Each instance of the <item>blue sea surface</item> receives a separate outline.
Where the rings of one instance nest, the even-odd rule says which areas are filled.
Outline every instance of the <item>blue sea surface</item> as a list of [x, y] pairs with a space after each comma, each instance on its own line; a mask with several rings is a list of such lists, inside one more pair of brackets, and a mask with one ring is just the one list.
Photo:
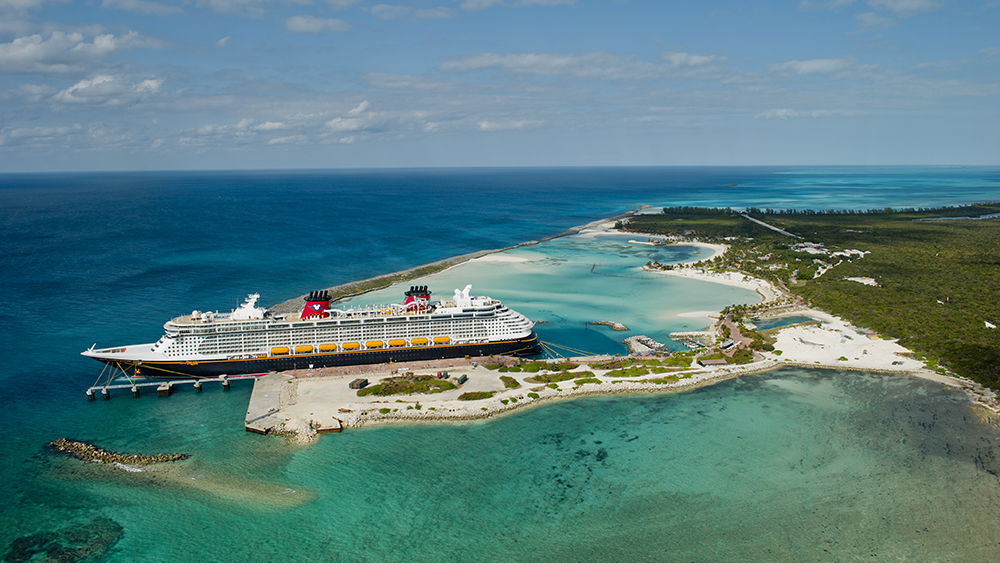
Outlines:
[[[797, 561], [870, 559], [987, 560], [997, 559], [997, 435], [967, 411], [968, 400], [929, 382], [879, 374], [786, 370], [734, 380], [688, 393], [578, 400], [534, 408], [495, 420], [453, 425], [374, 427], [326, 436], [306, 449], [245, 432], [242, 425], [252, 383], [236, 382], [231, 390], [180, 391], [169, 397], [115, 395], [89, 404], [83, 395], [102, 367], [78, 354], [87, 347], [155, 341], [167, 319], [190, 311], [233, 308], [251, 290], [268, 305], [317, 289], [483, 249], [506, 247], [645, 205], [842, 209], [955, 205], [1000, 199], [1000, 169], [971, 167], [719, 167], [115, 173], [0, 175], [1, 340], [6, 350], [0, 397], [0, 557], [7, 561], [287, 561], [590, 560]], [[130, 473], [57, 455], [44, 445], [62, 436], [125, 453], [190, 453], [192, 457], [161, 472]], [[504, 298], [514, 308], [529, 306], [532, 287]]]

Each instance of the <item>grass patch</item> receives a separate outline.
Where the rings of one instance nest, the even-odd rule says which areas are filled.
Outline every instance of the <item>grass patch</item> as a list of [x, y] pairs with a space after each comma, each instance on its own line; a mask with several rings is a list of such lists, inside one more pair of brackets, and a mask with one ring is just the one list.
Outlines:
[[455, 389], [455, 385], [445, 380], [441, 380], [432, 375], [417, 375], [407, 374], [407, 375], [386, 379], [375, 385], [357, 391], [357, 396], [362, 397], [367, 395], [388, 396], [402, 394], [416, 394], [439, 393], [445, 390]]
[[540, 397], [538, 393], [533, 392], [529, 392], [527, 395], [529, 398], [533, 399], [537, 399]]
[[607, 377], [637, 377], [647, 375], [649, 374], [649, 370], [644, 366], [637, 366], [621, 369], [616, 369], [611, 371], [606, 374]]
[[651, 383], [658, 384], [667, 384], [674, 383], [678, 382], [680, 378], [674, 375], [670, 375], [663, 378], [657, 379], [653, 379], [647, 380]]
[[505, 388], [510, 389], [518, 389], [521, 385], [517, 380], [512, 377], [508, 376], [500, 376], [500, 379], [504, 382]]
[[579, 374], [574, 374], [566, 372], [556, 372], [558, 373], [544, 374], [540, 374], [526, 378], [525, 381], [529, 383], [542, 383], [551, 384], [555, 382], [564, 381], [572, 379], [575, 377], [579, 377]]
[[391, 412], [391, 409], [387, 408], [380, 408], [378, 412], [382, 414], [387, 414]]
[[599, 384], [602, 382], [597, 378], [581, 378], [574, 381], [577, 386], [581, 386], [585, 384]]
[[486, 399], [493, 397], [496, 392], [494, 391], [487, 392], [468, 392], [461, 394], [458, 398], [458, 400], [467, 401]]
[[673, 356], [668, 358], [663, 359], [662, 365], [666, 366], [675, 367], [690, 367], [693, 361], [693, 357], [689, 356]]

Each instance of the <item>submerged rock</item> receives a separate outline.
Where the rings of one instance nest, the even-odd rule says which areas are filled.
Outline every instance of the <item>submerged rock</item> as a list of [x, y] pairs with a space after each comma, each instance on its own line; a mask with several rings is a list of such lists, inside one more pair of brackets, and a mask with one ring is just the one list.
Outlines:
[[96, 560], [101, 558], [124, 536], [124, 528], [112, 519], [100, 518], [87, 523], [70, 526], [51, 532], [46, 532], [18, 538], [12, 542], [9, 550], [4, 556], [3, 561], [12, 563], [29, 562], [48, 562], [71, 563], [88, 560]]

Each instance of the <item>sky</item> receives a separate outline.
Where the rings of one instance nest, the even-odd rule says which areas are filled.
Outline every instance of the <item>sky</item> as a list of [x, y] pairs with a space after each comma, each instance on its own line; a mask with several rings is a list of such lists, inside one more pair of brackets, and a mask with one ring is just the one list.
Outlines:
[[0, 0], [0, 172], [505, 166], [952, 164], [1000, 165], [1000, 0], [791, 0], [787, 1], [493, 0], [412, 0], [388, 5], [365, 0]]

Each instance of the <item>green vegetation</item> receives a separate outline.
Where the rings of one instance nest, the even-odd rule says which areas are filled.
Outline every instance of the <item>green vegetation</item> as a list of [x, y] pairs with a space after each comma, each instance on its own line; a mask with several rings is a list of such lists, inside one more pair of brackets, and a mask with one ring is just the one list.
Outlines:
[[737, 350], [733, 353], [732, 357], [726, 358], [727, 362], [740, 365], [744, 364], [751, 363], [753, 359], [753, 353], [752, 349], [742, 348]]
[[515, 389], [520, 387], [520, 383], [512, 377], [508, 376], [501, 376], [500, 379], [504, 382], [505, 388], [510, 389]]
[[668, 358], [664, 358], [661, 363], [666, 366], [677, 367], [690, 367], [693, 361], [693, 358], [689, 356], [680, 356], [674, 355]]
[[529, 392], [527, 395], [529, 398], [533, 399], [537, 399], [540, 397], [538, 393], [533, 392]]
[[557, 373], [540, 374], [526, 378], [525, 381], [529, 383], [551, 383], [573, 379], [575, 377], [579, 377], [579, 373], [576, 374], [567, 372], [555, 372]]
[[487, 392], [468, 392], [461, 394], [458, 398], [458, 400], [467, 401], [486, 399], [493, 397], [496, 392], [494, 391]]
[[607, 377], [637, 377], [649, 374], [649, 369], [641, 366], [636, 366], [620, 369], [616, 369], [611, 371], [606, 374]]
[[386, 408], [380, 408], [378, 412], [382, 414], [388, 414], [391, 410], [392, 409]]
[[441, 380], [431, 375], [415, 375], [409, 373], [403, 376], [386, 379], [377, 384], [357, 391], [357, 396], [361, 397], [366, 395], [387, 396], [402, 394], [414, 394], [437, 393], [456, 388], [454, 384], [445, 380]]
[[[700, 240], [729, 243], [732, 250], [725, 255], [694, 264], [713, 271], [738, 270], [783, 286], [806, 302], [890, 338], [899, 338], [900, 344], [922, 354], [936, 365], [994, 388], [1000, 388], [1000, 330], [987, 329], [985, 322], [1000, 324], [995, 302], [1000, 290], [1000, 253], [1000, 220], [914, 221], [921, 218], [975, 216], [1000, 212], [1000, 202], [948, 208], [856, 211], [790, 211], [750, 209], [748, 215], [803, 238], [793, 239], [752, 223], [730, 209], [667, 208], [662, 215], [641, 215], [630, 218], [624, 228], [637, 232], [680, 235], [691, 229]], [[792, 244], [804, 242], [822, 243], [827, 251], [860, 250], [870, 254], [843, 256], [804, 253], [791, 249]], [[736, 319], [763, 308], [759, 304], [730, 307]], [[845, 278], [871, 278], [878, 286], [866, 285]]]
[[584, 378], [576, 379], [574, 382], [577, 386], [581, 386], [585, 384], [598, 384], [602, 382], [599, 379], [595, 377], [589, 378]]

